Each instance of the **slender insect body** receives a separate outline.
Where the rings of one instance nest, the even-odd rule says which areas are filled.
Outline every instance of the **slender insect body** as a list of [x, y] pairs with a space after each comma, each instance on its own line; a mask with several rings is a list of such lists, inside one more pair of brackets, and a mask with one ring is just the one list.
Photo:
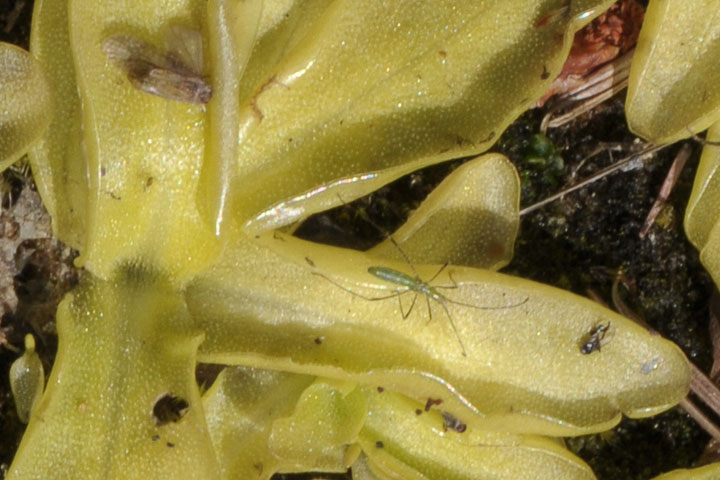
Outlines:
[[376, 277], [391, 283], [396, 284], [414, 291], [427, 294], [429, 289], [432, 289], [426, 283], [421, 281], [417, 276], [415, 277], [388, 267], [376, 266], [372, 266], [368, 268], [368, 273]]
[[[448, 264], [443, 265], [428, 281], [423, 281], [412, 265], [408, 262], [415, 275], [410, 275], [389, 267], [379, 266], [372, 266], [367, 269], [368, 273], [379, 279], [398, 286], [393, 292], [387, 295], [378, 297], [367, 297], [341, 285], [333, 280], [319, 273], [314, 274], [321, 276], [335, 285], [353, 295], [369, 301], [379, 301], [397, 297], [402, 319], [407, 319], [412, 311], [419, 295], [424, 295], [426, 300], [428, 315], [428, 321], [432, 320], [431, 300], [439, 303], [449, 320], [454, 333], [461, 347], [463, 356], [467, 356], [466, 349], [452, 316], [447, 306], [447, 303], [482, 310], [496, 310], [517, 307], [527, 302], [527, 298], [513, 304], [497, 306], [479, 306], [461, 302], [451, 299], [439, 292], [438, 289], [457, 289], [458, 285], [449, 274], [452, 285], [440, 285], [434, 286], [430, 284], [444, 271]], [[409, 292], [414, 292], [415, 294], [408, 309], [403, 308], [401, 297]]]

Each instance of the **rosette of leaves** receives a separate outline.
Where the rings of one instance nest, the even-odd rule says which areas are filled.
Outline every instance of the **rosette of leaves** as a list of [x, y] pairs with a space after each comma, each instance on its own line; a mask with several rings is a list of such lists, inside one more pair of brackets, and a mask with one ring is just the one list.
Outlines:
[[[509, 259], [517, 227], [518, 179], [512, 167], [500, 156], [485, 156], [458, 169], [424, 203], [396, 236], [413, 267], [391, 242], [365, 253], [299, 241], [277, 230], [311, 214], [365, 194], [412, 170], [448, 159], [482, 153], [515, 117], [540, 97], [563, 64], [574, 32], [608, 5], [610, 1], [480, 1], [476, 2], [244, 1], [103, 2], [43, 0], [35, 4], [31, 47], [54, 91], [51, 127], [29, 154], [35, 177], [59, 237], [80, 251], [81, 283], [58, 307], [59, 352], [44, 394], [36, 405], [8, 478], [269, 478], [275, 471], [341, 471], [352, 465], [355, 478], [476, 478], [480, 471], [495, 478], [594, 478], [587, 466], [546, 436], [576, 435], [608, 429], [624, 415], [646, 417], [676, 404], [686, 394], [690, 375], [686, 359], [675, 346], [587, 300], [556, 289], [493, 272]], [[203, 32], [206, 77], [214, 92], [206, 107], [146, 94], [128, 81], [128, 73], [107, 58], [102, 45], [112, 35], [127, 35], [162, 50], [171, 23]], [[420, 291], [413, 311], [404, 316], [414, 293], [398, 295], [398, 286], [369, 274], [374, 266], [406, 275]], [[197, 362], [230, 365], [203, 396], [194, 379]], [[579, 347], [599, 324], [611, 326], [601, 350], [584, 356]]]

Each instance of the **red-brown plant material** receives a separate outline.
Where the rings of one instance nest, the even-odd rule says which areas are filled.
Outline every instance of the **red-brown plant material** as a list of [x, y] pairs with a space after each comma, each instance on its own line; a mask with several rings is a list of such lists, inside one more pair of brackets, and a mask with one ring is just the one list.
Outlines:
[[645, 11], [644, 7], [635, 0], [620, 0], [614, 4], [605, 12], [575, 34], [574, 42], [569, 55], [560, 73], [544, 96], [538, 102], [537, 106], [542, 106], [551, 96], [569, 91], [583, 83], [583, 77], [597, 67], [610, 61], [629, 50], [636, 44]]

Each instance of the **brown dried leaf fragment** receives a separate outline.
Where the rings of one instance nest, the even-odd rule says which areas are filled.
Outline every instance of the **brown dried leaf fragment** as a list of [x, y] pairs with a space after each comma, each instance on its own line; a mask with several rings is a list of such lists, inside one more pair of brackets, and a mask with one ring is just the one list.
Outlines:
[[538, 107], [544, 105], [551, 96], [568, 92], [584, 84], [586, 75], [597, 67], [607, 63], [631, 49], [636, 44], [645, 11], [643, 6], [635, 0], [620, 0], [614, 4], [605, 12], [575, 34], [573, 46], [561, 72], [552, 84], [546, 93], [537, 103]]

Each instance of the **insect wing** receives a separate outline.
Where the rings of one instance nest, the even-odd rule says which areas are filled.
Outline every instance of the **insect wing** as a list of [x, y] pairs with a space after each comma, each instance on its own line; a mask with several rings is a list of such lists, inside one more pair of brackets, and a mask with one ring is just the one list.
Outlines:
[[[148, 72], [147, 76], [137, 83], [136, 87], [145, 92], [165, 98], [185, 103], [204, 104], [210, 100], [212, 95], [212, 89], [202, 78], [195, 76], [190, 76], [165, 69], [153, 68]], [[131, 78], [131, 82], [136, 83]]]
[[173, 24], [168, 27], [166, 39], [166, 45], [168, 53], [178, 61], [186, 66], [197, 75], [201, 74], [204, 70], [203, 57], [203, 41], [201, 33], [194, 29], [178, 24]]
[[114, 35], [105, 39], [103, 43], [103, 48], [109, 60], [128, 74], [137, 76], [146, 75], [149, 70], [155, 67], [162, 68], [167, 62], [166, 57], [156, 48], [150, 44], [131, 36], [125, 35]]
[[132, 85], [138, 90], [168, 99], [184, 103], [203, 104], [207, 103], [212, 95], [212, 87], [206, 83], [202, 76], [183, 63], [181, 59], [174, 54], [162, 52], [150, 44], [131, 36], [123, 35], [116, 35], [107, 38], [103, 43], [103, 48], [109, 60], [124, 71]]

